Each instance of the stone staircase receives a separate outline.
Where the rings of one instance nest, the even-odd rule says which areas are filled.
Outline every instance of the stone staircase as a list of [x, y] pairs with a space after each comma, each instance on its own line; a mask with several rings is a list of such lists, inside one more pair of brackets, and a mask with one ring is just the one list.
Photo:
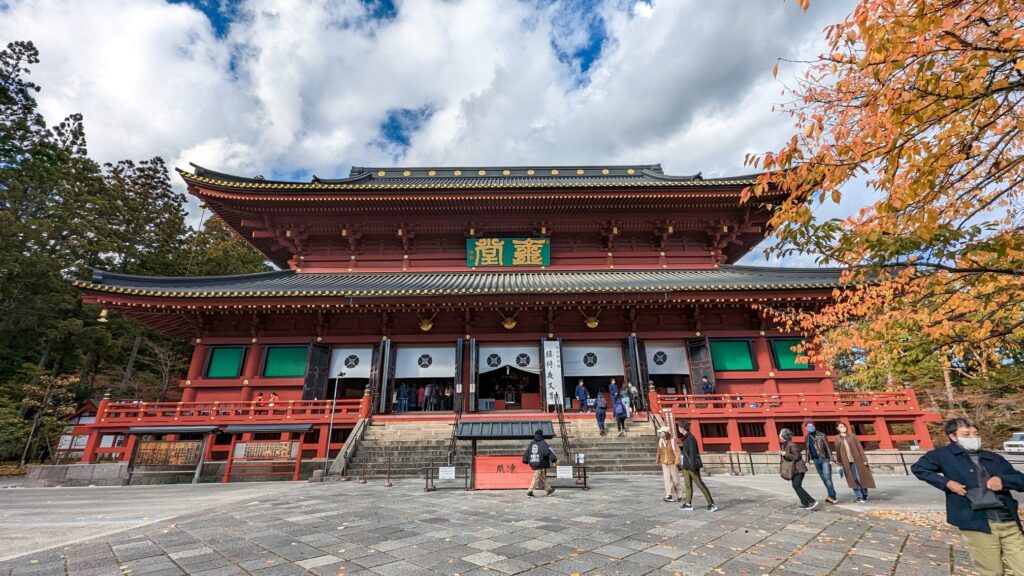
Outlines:
[[[389, 455], [391, 459], [391, 477], [396, 478], [422, 477], [422, 468], [432, 462], [434, 466], [446, 464], [453, 423], [449, 421], [413, 421], [379, 420], [368, 427], [347, 468], [346, 477], [357, 478], [365, 471], [366, 478], [382, 478], [386, 476]], [[614, 430], [614, 420], [610, 420], [612, 430], [605, 436], [600, 436], [593, 419], [580, 420], [566, 419], [566, 426], [573, 452], [585, 454], [589, 474], [641, 474], [660, 473], [660, 467], [655, 464], [656, 438], [654, 428], [646, 420], [631, 420], [625, 433], [620, 438]], [[524, 440], [490, 441], [479, 443], [477, 453], [483, 455], [498, 455], [521, 454], [528, 442]], [[459, 440], [454, 462], [460, 465], [469, 464], [472, 454], [471, 443]], [[569, 463], [562, 451], [562, 441], [558, 434], [558, 424], [555, 420], [556, 437], [548, 441], [564, 463]]]

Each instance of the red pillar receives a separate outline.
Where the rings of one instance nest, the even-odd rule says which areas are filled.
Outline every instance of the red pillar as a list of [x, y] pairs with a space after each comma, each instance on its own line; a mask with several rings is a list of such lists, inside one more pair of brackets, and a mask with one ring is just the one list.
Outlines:
[[884, 418], [885, 417], [877, 417], [875, 420], [875, 431], [878, 438], [880, 449], [893, 449], [894, 445], [891, 438], [888, 427]]
[[196, 345], [194, 349], [187, 376], [188, 379], [197, 379], [203, 377], [203, 371], [208, 353], [209, 347], [204, 345]]
[[923, 417], [921, 415], [914, 418], [913, 424], [914, 430], [918, 440], [920, 448], [924, 450], [932, 450], [934, 447], [929, 431]]
[[97, 412], [93, 429], [90, 432], [86, 445], [83, 450], [82, 463], [95, 463], [96, 449], [98, 447], [101, 435], [100, 425], [105, 421], [107, 409], [110, 402], [110, 398], [109, 393], [105, 393], [97, 408]]
[[781, 450], [781, 445], [779, 440], [776, 420], [773, 418], [767, 418], [765, 421], [765, 433], [767, 437], [768, 446], [770, 451], [777, 451]]
[[656, 413], [661, 412], [661, 405], [655, 387], [652, 385], [648, 385], [648, 400], [649, 410]]
[[701, 433], [700, 424], [697, 420], [690, 419], [690, 432], [694, 437], [698, 445], [698, 450], [703, 452], [704, 448]]
[[742, 451], [742, 444], [737, 420], [733, 419], [729, 419], [727, 422], [727, 431], [730, 443], [730, 451], [737, 452]]
[[365, 418], [370, 415], [372, 398], [371, 397], [369, 388], [366, 388], [360, 402], [359, 413], [360, 418]]
[[319, 440], [317, 450], [317, 458], [329, 458], [330, 440], [327, 426], [318, 427], [319, 433]]

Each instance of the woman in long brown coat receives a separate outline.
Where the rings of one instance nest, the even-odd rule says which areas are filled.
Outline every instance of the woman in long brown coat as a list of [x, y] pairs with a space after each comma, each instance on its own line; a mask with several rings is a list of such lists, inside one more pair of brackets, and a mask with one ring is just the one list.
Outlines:
[[843, 469], [848, 486], [855, 492], [857, 504], [868, 500], [868, 489], [876, 487], [871, 470], [868, 466], [865, 452], [859, 439], [854, 435], [849, 433], [849, 429], [845, 423], [839, 422], [837, 426], [838, 434], [835, 441], [835, 449], [832, 453]]

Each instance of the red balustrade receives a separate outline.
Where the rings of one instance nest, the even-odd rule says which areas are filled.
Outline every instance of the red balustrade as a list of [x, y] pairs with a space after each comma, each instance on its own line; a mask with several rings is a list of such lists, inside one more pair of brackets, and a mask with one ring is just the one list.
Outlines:
[[798, 417], [847, 416], [914, 416], [922, 413], [913, 390], [907, 390], [895, 392], [857, 392], [797, 394], [712, 394], [680, 395], [658, 394], [657, 399], [661, 409], [669, 409], [678, 416], [707, 417]]
[[[322, 424], [330, 421], [332, 410], [332, 400], [302, 400], [301, 401], [257, 402], [111, 402], [103, 404], [98, 411], [95, 427], [107, 427], [120, 425], [139, 426], [195, 425], [246, 424], [257, 423], [303, 423]], [[333, 411], [335, 424], [356, 422], [359, 418], [362, 401], [358, 399], [345, 399], [336, 401]]]

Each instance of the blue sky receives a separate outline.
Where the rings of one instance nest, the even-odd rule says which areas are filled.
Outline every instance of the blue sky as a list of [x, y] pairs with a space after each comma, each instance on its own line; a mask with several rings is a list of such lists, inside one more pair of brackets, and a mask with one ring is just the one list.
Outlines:
[[[91, 156], [101, 161], [162, 156], [173, 166], [187, 168], [190, 162], [229, 172], [278, 178], [341, 177], [354, 165], [512, 165], [661, 163], [668, 173], [719, 176], [747, 173], [743, 155], [779, 148], [792, 132], [791, 120], [771, 111], [784, 85], [802, 72], [798, 65], [782, 64], [778, 80], [769, 71], [778, 60], [811, 59], [823, 50], [823, 27], [841, 19], [852, 7], [852, 1], [815, 2], [806, 14], [794, 2], [733, 0], [280, 0], [0, 0], [0, 38], [34, 40], [42, 56], [31, 77], [42, 86], [39, 103], [51, 124], [76, 111], [84, 114]], [[841, 207], [822, 207], [819, 217], [848, 214], [867, 200], [855, 190]], [[785, 264], [808, 264], [807, 259], [791, 259]]]

